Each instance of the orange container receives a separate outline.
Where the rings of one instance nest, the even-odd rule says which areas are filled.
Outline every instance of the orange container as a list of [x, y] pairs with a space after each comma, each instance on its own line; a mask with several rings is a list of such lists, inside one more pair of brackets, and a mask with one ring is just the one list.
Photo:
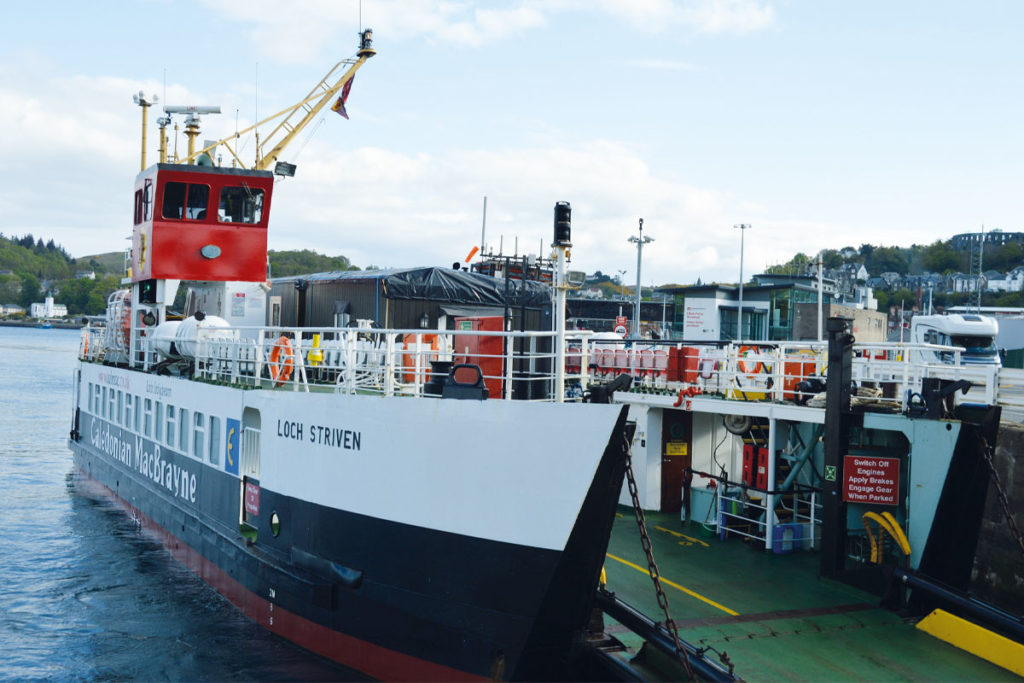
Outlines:
[[699, 368], [699, 347], [683, 347], [682, 352], [682, 380], [689, 383], [697, 383]]
[[795, 400], [796, 396], [795, 387], [797, 383], [813, 375], [815, 371], [815, 362], [813, 354], [809, 354], [801, 353], [796, 355], [788, 356], [783, 365], [784, 369], [783, 386], [784, 390], [783, 397], [786, 400]]
[[430, 361], [438, 358], [439, 341], [437, 334], [419, 334], [406, 337], [404, 342], [403, 365], [405, 369], [402, 380], [407, 383], [413, 383], [416, 378], [416, 354], [417, 338], [419, 343], [421, 376], [424, 383], [430, 379]]

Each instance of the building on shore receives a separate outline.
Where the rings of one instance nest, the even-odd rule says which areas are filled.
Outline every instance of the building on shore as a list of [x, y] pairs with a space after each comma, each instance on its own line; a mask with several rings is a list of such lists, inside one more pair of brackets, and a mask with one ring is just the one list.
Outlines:
[[52, 296], [47, 296], [44, 303], [31, 303], [29, 314], [31, 318], [53, 318], [66, 317], [68, 314], [65, 304], [55, 304]]

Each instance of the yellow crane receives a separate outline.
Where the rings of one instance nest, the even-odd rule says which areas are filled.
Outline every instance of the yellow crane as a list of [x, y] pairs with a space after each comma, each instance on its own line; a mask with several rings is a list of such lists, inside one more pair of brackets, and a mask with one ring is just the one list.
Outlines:
[[[188, 152], [186, 156], [175, 159], [174, 163], [186, 164], [195, 163], [212, 163], [214, 149], [223, 146], [232, 158], [232, 166], [255, 170], [265, 170], [279, 163], [281, 153], [308, 124], [315, 118], [326, 105], [339, 96], [361, 66], [376, 53], [372, 46], [372, 28], [360, 32], [360, 45], [356, 57], [340, 61], [318, 82], [304, 98], [297, 103], [223, 139], [196, 150], [194, 142], [199, 132], [199, 118], [191, 114], [187, 119], [185, 133], [188, 138]], [[239, 154], [238, 145], [241, 137], [253, 132], [256, 140], [255, 162], [250, 165], [243, 161]], [[166, 127], [171, 119], [166, 116], [160, 119], [160, 162], [167, 162]], [[260, 128], [280, 118], [277, 124], [261, 141], [259, 133]], [[143, 107], [143, 166], [145, 163], [145, 117], [146, 107]]]

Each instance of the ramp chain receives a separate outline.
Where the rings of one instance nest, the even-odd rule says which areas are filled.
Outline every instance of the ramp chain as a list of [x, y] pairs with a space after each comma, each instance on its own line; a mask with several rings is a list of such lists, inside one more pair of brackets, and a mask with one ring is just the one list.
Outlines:
[[994, 463], [993, 455], [994, 449], [988, 443], [984, 436], [980, 436], [983, 447], [982, 451], [989, 469], [991, 479], [995, 487], [999, 501], [1005, 515], [1008, 527], [1020, 550], [1022, 557], [1024, 557], [1024, 539], [1017, 525], [1006, 494], [1002, 486], [1000, 477]]
[[647, 532], [644, 513], [639, 501], [638, 491], [632, 468], [632, 456], [630, 443], [626, 442], [626, 476], [643, 549], [645, 553], [650, 577], [652, 578], [658, 603], [664, 614], [666, 621], [666, 626], [672, 638], [677, 659], [687, 672], [688, 679], [692, 681], [696, 680], [687, 654], [680, 642], [676, 625], [669, 613], [668, 601], [660, 581], [660, 573], [654, 559], [651, 541]]

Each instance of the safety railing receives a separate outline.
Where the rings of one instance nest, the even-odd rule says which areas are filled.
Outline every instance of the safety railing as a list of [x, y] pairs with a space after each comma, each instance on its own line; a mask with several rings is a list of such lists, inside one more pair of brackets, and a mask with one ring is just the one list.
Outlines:
[[[402, 330], [371, 328], [262, 328], [201, 328], [186, 346], [179, 344], [177, 357], [167, 355], [168, 341], [154, 337], [141, 339], [143, 369], [155, 370], [188, 364], [191, 377], [208, 382], [268, 389], [412, 396], [441, 396], [450, 377], [460, 365], [473, 365], [481, 369], [476, 388], [489, 397], [538, 401], [554, 400], [554, 332], [497, 332], [474, 330]], [[462, 382], [457, 372], [451, 381]]]
[[[789, 342], [711, 343], [688, 345], [680, 343], [618, 342], [601, 339], [584, 342], [570, 341], [566, 359], [566, 382], [577, 382], [584, 390], [589, 382], [608, 380], [625, 372], [634, 378], [633, 392], [688, 396], [702, 394], [734, 400], [808, 403], [818, 406], [823, 400], [827, 366], [827, 344], [811, 342]], [[972, 385], [968, 394], [958, 396], [958, 400], [992, 403], [997, 402], [999, 365], [965, 363], [960, 348], [924, 344], [856, 343], [853, 350], [852, 379], [859, 385], [854, 401], [875, 404], [882, 409], [903, 410], [920, 394], [923, 379], [967, 380]], [[928, 356], [948, 358], [948, 362], [927, 362]]]
[[[130, 341], [135, 351], [130, 358], [121, 347], [111, 350], [109, 330], [92, 324], [83, 329], [79, 356], [87, 361], [128, 363], [147, 371], [181, 373], [182, 363], [190, 363], [187, 374], [203, 381], [284, 390], [419, 396], [440, 396], [452, 368], [463, 363], [479, 366], [488, 397], [539, 401], [554, 399], [556, 360], [554, 332], [496, 332], [476, 330], [388, 330], [370, 327], [344, 328], [246, 328], [198, 327], [190, 339], [161, 339], [140, 334]], [[703, 394], [738, 401], [821, 402], [827, 370], [826, 344], [813, 342], [685, 343], [595, 339], [590, 332], [575, 331], [567, 335], [563, 371], [566, 400], [580, 400], [593, 382], [604, 382], [626, 373], [634, 379], [631, 391], [676, 396]], [[852, 377], [859, 387], [857, 401], [872, 402], [892, 410], [905, 410], [920, 392], [925, 378], [969, 381], [970, 393], [957, 399], [994, 404], [999, 399], [998, 365], [965, 363], [960, 348], [924, 344], [856, 343], [853, 352]], [[941, 356], [949, 362], [925, 362]]]
[[797, 490], [783, 491], [764, 491], [736, 484], [719, 487], [717, 515], [717, 531], [722, 539], [734, 534], [764, 543], [766, 548], [778, 552], [814, 549], [820, 535], [821, 515], [821, 504], [818, 490], [801, 487]]

